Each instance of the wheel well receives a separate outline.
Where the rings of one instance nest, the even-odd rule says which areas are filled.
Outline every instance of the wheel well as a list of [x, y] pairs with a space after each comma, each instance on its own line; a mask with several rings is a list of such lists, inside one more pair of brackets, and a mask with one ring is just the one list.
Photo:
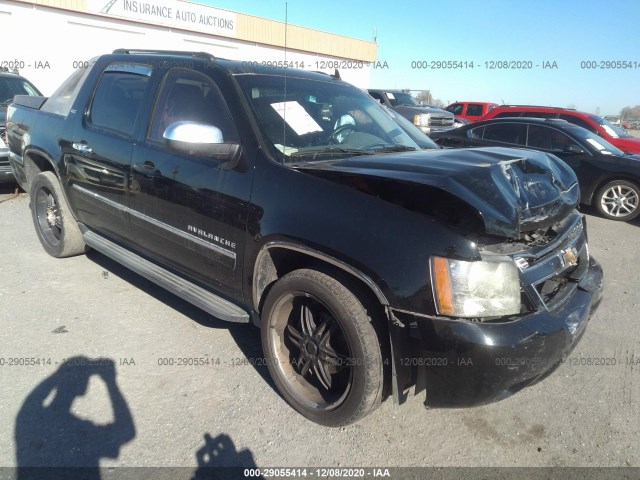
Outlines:
[[601, 180], [595, 186], [590, 193], [590, 196], [588, 204], [592, 205], [595, 197], [597, 193], [603, 186], [612, 181], [617, 180], [622, 180], [627, 181], [633, 184], [640, 189], [640, 183], [634, 178], [623, 175], [614, 175], [616, 176], [611, 176]]
[[43, 156], [36, 153], [29, 153], [24, 155], [23, 159], [27, 185], [23, 186], [27, 192], [33, 179], [39, 173], [46, 171], [50, 171], [57, 175], [57, 173], [51, 162]]
[[330, 275], [333, 272], [339, 272], [356, 285], [360, 295], [365, 295], [371, 304], [379, 304], [382, 310], [388, 303], [381, 292], [375, 292], [367, 282], [356, 273], [317, 256], [285, 247], [275, 246], [264, 250], [260, 254], [255, 267], [253, 282], [253, 294], [254, 306], [258, 312], [261, 312], [266, 295], [271, 286], [281, 277], [292, 271], [303, 268], [308, 268], [322, 271]]

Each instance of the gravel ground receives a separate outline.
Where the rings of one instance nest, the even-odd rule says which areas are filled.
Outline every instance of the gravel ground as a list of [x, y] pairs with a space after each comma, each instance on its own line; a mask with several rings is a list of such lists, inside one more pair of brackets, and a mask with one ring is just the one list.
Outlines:
[[[52, 259], [42, 250], [31, 223], [27, 194], [12, 198], [6, 188], [0, 194], [0, 364], [0, 432], [0, 467], [16, 466], [19, 454], [53, 464], [65, 444], [100, 466], [181, 466], [187, 479], [200, 464], [275, 467], [483, 466], [488, 467], [640, 466], [638, 423], [640, 416], [639, 269], [638, 221], [623, 223], [604, 220], [587, 211], [591, 254], [604, 265], [606, 285], [603, 302], [567, 363], [542, 382], [500, 402], [478, 408], [424, 411], [422, 394], [398, 408], [389, 400], [367, 418], [347, 428], [329, 429], [314, 425], [293, 411], [276, 392], [264, 366], [256, 365], [261, 357], [259, 330], [246, 325], [233, 325], [216, 320], [97, 253], [63, 260]], [[96, 366], [90, 373], [64, 372], [62, 360], [81, 356], [110, 359], [115, 365], [115, 381], [108, 365]], [[67, 416], [48, 417], [54, 388], [66, 389]], [[200, 366], [158, 365], [166, 358], [207, 358], [215, 364]], [[10, 358], [51, 360], [50, 364], [8, 366]], [[592, 365], [597, 359], [607, 359], [608, 365]], [[85, 396], [81, 384], [89, 382]], [[23, 438], [40, 438], [37, 443]]]

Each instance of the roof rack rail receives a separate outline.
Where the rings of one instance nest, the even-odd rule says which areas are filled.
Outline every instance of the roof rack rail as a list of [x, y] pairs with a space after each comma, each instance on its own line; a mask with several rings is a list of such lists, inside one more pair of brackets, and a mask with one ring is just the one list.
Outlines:
[[544, 108], [549, 108], [561, 110], [567, 110], [573, 111], [577, 110], [574, 108], [560, 107], [552, 106], [538, 105], [516, 104], [501, 104], [503, 105], [499, 105], [499, 107], [523, 107]]
[[175, 55], [188, 56], [212, 61], [217, 59], [215, 56], [209, 53], [205, 52], [184, 51], [168, 50], [140, 49], [124, 49], [120, 48], [122, 49], [117, 49], [112, 52], [114, 54], [131, 54], [136, 53], [143, 54], [166, 55]]

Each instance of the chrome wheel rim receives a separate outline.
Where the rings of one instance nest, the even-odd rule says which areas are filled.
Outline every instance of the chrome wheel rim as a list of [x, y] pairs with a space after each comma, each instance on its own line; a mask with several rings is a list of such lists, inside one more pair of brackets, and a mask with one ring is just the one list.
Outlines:
[[623, 185], [614, 185], [606, 190], [603, 194], [600, 201], [601, 206], [604, 212], [613, 217], [620, 218], [628, 216], [635, 212], [638, 207], [639, 199], [637, 192], [633, 188]]

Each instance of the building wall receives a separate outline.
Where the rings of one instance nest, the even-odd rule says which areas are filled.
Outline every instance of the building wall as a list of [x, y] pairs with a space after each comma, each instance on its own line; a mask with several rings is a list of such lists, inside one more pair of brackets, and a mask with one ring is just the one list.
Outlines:
[[[292, 25], [286, 25], [286, 52], [284, 23], [217, 9], [178, 0], [145, 1], [128, 1], [126, 11], [124, 0], [109, 2], [105, 0], [45, 0], [28, 2], [0, 0], [0, 26], [5, 46], [0, 52], [0, 66], [17, 67], [20, 73], [31, 81], [46, 95], [50, 94], [69, 76], [79, 63], [119, 48], [205, 51], [224, 58], [262, 62], [276, 62], [285, 60], [305, 69], [332, 72], [337, 66], [343, 79], [362, 88], [369, 86], [370, 70], [369, 62], [376, 61], [377, 44]], [[144, 3], [162, 6], [165, 17], [141, 12]], [[221, 24], [227, 28], [215, 28], [198, 21], [203, 14], [211, 19], [225, 19]], [[189, 11], [195, 21], [180, 21], [175, 17], [178, 10]]]

